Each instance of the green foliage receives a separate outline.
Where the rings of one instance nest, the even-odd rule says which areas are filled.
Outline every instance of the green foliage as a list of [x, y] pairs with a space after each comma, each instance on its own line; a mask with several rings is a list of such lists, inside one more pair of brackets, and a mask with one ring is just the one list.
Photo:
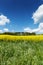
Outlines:
[[22, 35], [26, 35], [24, 36], [29, 35], [36, 35], [36, 33], [32, 32], [34, 33], [24, 32], [3, 32], [5, 33], [0, 33], [0, 35], [4, 34], [13, 35], [18, 35], [16, 36]]
[[0, 65], [43, 65], [43, 41], [38, 42], [30, 41], [22, 41], [24, 40], [20, 41], [19, 40], [17, 41], [0, 41]]

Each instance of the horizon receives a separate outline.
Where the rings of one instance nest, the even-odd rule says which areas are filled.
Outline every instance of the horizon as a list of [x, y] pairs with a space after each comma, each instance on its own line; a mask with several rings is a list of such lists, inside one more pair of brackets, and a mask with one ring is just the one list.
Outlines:
[[7, 32], [31, 32], [29, 33], [35, 32], [37, 34], [43, 34], [43, 0], [24, 0], [26, 1], [22, 0], [15, 0], [17, 1], [13, 0], [3, 0], [5, 1], [1, 0], [0, 1], [0, 33]]

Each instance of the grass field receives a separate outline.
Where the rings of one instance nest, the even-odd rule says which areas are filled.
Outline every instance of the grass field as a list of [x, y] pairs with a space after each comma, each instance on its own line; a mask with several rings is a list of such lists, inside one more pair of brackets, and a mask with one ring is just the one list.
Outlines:
[[43, 65], [43, 36], [41, 35], [37, 36], [39, 35], [33, 36], [18, 36], [4, 35], [0, 35], [0, 65]]

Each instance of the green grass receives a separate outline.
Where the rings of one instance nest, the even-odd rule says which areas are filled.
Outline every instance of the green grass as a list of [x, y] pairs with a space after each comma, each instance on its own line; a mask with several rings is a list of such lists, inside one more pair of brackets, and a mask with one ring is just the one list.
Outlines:
[[16, 41], [6, 41], [0, 40], [0, 65], [43, 65], [43, 41], [35, 41], [37, 42], [33, 41], [22, 41], [24, 40], [18, 41], [20, 40]]

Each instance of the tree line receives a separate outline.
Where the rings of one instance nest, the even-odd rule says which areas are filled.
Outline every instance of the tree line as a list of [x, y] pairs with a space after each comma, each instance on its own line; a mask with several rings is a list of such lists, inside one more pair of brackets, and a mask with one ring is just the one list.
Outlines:
[[15, 33], [11, 32], [3, 32], [5, 33], [0, 33], [0, 34], [11, 35], [18, 35], [16, 36], [23, 35], [36, 35], [36, 33], [32, 32], [34, 33], [24, 32], [13, 32]]

